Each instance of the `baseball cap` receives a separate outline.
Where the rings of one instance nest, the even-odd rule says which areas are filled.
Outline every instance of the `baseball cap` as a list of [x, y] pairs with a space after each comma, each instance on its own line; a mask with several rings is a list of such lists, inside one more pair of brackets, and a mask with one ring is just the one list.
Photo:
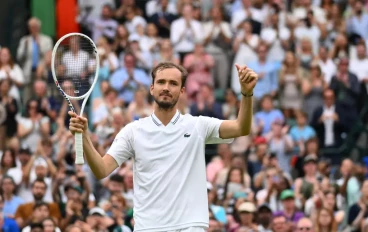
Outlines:
[[90, 210], [88, 214], [89, 215], [93, 215], [106, 216], [106, 214], [104, 210], [102, 208], [98, 207], [95, 207], [91, 209]]
[[64, 190], [66, 193], [69, 189], [73, 189], [75, 190], [79, 193], [82, 194], [83, 192], [83, 188], [80, 186], [76, 184], [67, 184], [66, 186], [65, 184]]
[[303, 162], [304, 164], [307, 163], [312, 162], [316, 163], [318, 159], [317, 158], [315, 155], [311, 154], [312, 155], [308, 155], [304, 158]]
[[243, 203], [239, 205], [238, 210], [239, 213], [243, 212], [247, 212], [252, 213], [256, 212], [256, 207], [253, 203], [249, 202], [243, 202]]
[[263, 144], [267, 144], [267, 142], [266, 138], [259, 136], [257, 137], [253, 140], [254, 145], [255, 144], [256, 145]]
[[282, 191], [280, 196], [280, 200], [285, 200], [291, 198], [295, 198], [295, 195], [293, 190], [287, 189]]

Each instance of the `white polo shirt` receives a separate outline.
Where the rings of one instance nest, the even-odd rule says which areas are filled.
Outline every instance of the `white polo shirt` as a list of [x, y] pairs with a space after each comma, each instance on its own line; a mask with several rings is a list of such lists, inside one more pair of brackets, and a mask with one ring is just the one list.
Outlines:
[[135, 231], [148, 231], [153, 232], [178, 230], [190, 227], [201, 227], [208, 228], [209, 221], [205, 161], [205, 144], [226, 143], [231, 143], [233, 139], [222, 140], [219, 136], [219, 128], [222, 120], [203, 116], [195, 117], [188, 114], [182, 115], [178, 111], [165, 127], [154, 114], [131, 123], [124, 127], [118, 134], [108, 152], [120, 165], [129, 158], [133, 158], [134, 188], [134, 209]]

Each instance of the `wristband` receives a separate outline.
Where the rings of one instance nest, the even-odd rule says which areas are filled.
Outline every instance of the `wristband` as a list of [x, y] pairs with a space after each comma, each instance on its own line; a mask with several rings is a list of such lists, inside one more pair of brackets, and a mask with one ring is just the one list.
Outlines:
[[253, 92], [249, 94], [244, 94], [242, 91], [241, 94], [245, 97], [252, 97], [253, 96]]

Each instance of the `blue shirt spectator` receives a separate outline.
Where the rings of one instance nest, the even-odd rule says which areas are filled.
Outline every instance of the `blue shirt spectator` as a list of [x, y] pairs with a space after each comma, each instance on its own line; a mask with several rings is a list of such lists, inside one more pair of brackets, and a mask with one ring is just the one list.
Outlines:
[[266, 134], [266, 133], [270, 132], [272, 123], [276, 121], [284, 122], [284, 116], [280, 110], [279, 109], [275, 109], [273, 108], [272, 97], [269, 95], [265, 95], [261, 101], [261, 106], [262, 110], [256, 113], [255, 116], [255, 122], [262, 135]]
[[303, 112], [297, 114], [297, 125], [293, 126], [290, 131], [290, 135], [292, 138], [294, 142], [300, 142], [300, 141], [304, 142], [316, 136], [316, 132], [315, 131], [311, 126], [307, 125], [307, 114]]
[[125, 65], [124, 68], [121, 68], [114, 72], [110, 79], [110, 83], [113, 88], [118, 91], [119, 97], [127, 104], [131, 102], [134, 98], [134, 94], [137, 89], [141, 86], [149, 87], [151, 81], [148, 75], [142, 70], [135, 68], [135, 60], [134, 56], [130, 54], [126, 54], [124, 57], [124, 61]]

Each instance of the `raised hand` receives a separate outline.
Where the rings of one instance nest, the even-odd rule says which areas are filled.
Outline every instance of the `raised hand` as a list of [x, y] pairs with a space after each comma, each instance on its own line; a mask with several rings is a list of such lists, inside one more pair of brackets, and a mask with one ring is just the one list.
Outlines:
[[88, 129], [88, 122], [87, 118], [79, 116], [75, 113], [71, 111], [68, 112], [68, 113], [71, 118], [70, 121], [69, 126], [69, 130], [70, 130], [72, 134], [79, 133], [83, 133], [83, 134], [87, 133]]
[[238, 72], [239, 80], [241, 87], [241, 91], [243, 95], [248, 95], [253, 93], [253, 90], [258, 80], [258, 76], [253, 70], [249, 68], [245, 65], [241, 66], [237, 64], [235, 65], [236, 67]]

